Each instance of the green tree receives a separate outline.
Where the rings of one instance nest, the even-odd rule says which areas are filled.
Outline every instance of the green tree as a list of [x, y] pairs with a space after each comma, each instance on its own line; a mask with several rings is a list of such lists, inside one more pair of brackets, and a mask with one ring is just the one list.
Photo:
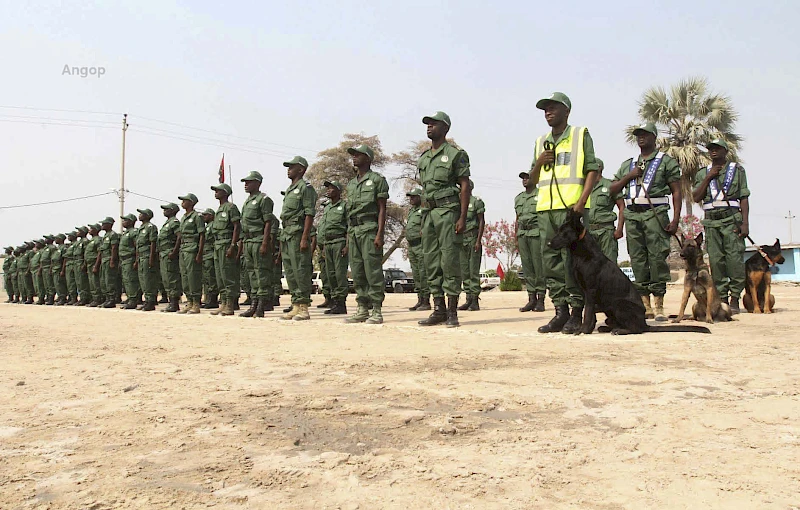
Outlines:
[[[321, 190], [325, 181], [338, 180], [345, 189], [351, 179], [355, 177], [356, 172], [352, 164], [352, 158], [347, 152], [348, 148], [363, 144], [370, 146], [374, 152], [374, 159], [372, 163], [372, 170], [380, 173], [391, 160], [384, 152], [378, 135], [368, 136], [361, 134], [348, 133], [343, 135], [342, 140], [337, 146], [323, 150], [317, 154], [317, 161], [310, 166], [306, 174], [306, 178], [317, 190]], [[385, 262], [400, 245], [404, 239], [405, 224], [408, 210], [406, 206], [401, 205], [389, 200], [387, 204], [387, 215], [384, 241], [384, 253], [383, 262]], [[320, 193], [320, 200], [324, 199], [324, 193]], [[322, 210], [318, 207], [318, 216]]]
[[[738, 115], [734, 108], [730, 97], [710, 91], [706, 78], [692, 77], [683, 80], [666, 90], [662, 87], [652, 87], [645, 92], [639, 102], [639, 115], [644, 122], [656, 123], [659, 133], [657, 144], [660, 149], [677, 160], [682, 170], [682, 178], [681, 182], [686, 212], [691, 214], [692, 206], [692, 195], [691, 191], [697, 171], [710, 162], [705, 149], [706, 144], [716, 138], [724, 139], [730, 145], [730, 157], [736, 159], [743, 138], [734, 132]], [[629, 126], [626, 131], [628, 143], [635, 143], [633, 132], [637, 126]]]

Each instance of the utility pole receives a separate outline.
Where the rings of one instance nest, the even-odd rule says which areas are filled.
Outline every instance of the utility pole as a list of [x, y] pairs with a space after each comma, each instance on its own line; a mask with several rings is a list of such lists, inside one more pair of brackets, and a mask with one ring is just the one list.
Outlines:
[[790, 245], [793, 241], [792, 232], [792, 220], [796, 217], [792, 214], [790, 209], [788, 215], [784, 218], [788, 220], [789, 226], [789, 241]]
[[[121, 168], [119, 192], [120, 210], [120, 218], [124, 216], [125, 200], [125, 160], [126, 138], [126, 132], [128, 127], [127, 118], [127, 114], [123, 114], [122, 133], [122, 155]], [[120, 219], [119, 224], [119, 231], [122, 232], [122, 223]]]

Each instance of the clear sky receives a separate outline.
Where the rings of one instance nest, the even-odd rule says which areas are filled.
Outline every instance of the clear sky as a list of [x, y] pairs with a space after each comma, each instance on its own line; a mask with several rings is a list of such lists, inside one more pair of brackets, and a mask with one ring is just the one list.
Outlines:
[[[488, 221], [513, 217], [513, 197], [522, 189], [517, 174], [531, 165], [533, 140], [548, 129], [534, 102], [558, 89], [573, 99], [572, 124], [588, 126], [609, 174], [637, 150], [624, 142], [624, 126], [637, 122], [637, 100], [649, 85], [670, 85], [685, 76], [706, 75], [713, 89], [730, 95], [741, 116], [737, 129], [745, 138], [742, 156], [751, 189], [751, 233], [758, 242], [788, 241], [787, 211], [800, 212], [792, 161], [800, 109], [800, 37], [796, 28], [800, 1], [718, 2], [676, 0], [666, 3], [576, 1], [557, 5], [532, 2], [231, 2], [144, 0], [133, 2], [7, 2], [0, 23], [0, 44], [4, 73], [0, 106], [114, 112], [106, 115], [0, 108], [3, 198], [0, 205], [25, 204], [106, 192], [119, 186], [122, 112], [129, 113], [126, 186], [130, 191], [177, 202], [177, 195], [192, 191], [200, 197], [200, 207], [215, 206], [211, 190], [222, 153], [233, 170], [237, 203], [244, 199], [238, 178], [254, 168], [267, 176], [262, 189], [279, 202], [279, 191], [289, 185], [281, 162], [298, 153], [313, 161], [317, 151], [337, 144], [344, 132], [378, 133], [387, 152], [399, 151], [426, 135], [420, 117], [439, 109], [449, 113], [454, 123], [450, 134], [469, 152], [476, 191], [486, 201]], [[115, 195], [55, 205], [0, 211], [0, 244], [7, 245], [119, 214]], [[64, 66], [104, 67], [103, 77], [62, 75]], [[139, 206], [158, 209], [159, 201], [130, 196], [126, 213]], [[243, 137], [229, 138], [180, 126], [193, 127]]]

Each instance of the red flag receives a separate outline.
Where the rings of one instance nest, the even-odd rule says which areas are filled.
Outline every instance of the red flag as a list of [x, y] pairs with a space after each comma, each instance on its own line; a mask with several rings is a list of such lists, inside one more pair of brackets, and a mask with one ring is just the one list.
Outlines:
[[224, 159], [224, 153], [222, 157], [222, 158], [218, 172], [219, 178], [219, 183], [224, 183], [225, 181]]
[[496, 270], [497, 274], [500, 278], [502, 280], [504, 279], [505, 275], [504, 271], [501, 264], [499, 262]]

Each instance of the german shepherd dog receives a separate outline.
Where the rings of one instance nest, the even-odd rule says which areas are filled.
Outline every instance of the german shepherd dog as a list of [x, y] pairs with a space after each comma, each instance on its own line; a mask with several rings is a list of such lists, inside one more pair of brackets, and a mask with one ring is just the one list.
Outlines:
[[649, 326], [645, 319], [645, 309], [640, 296], [633, 284], [616, 264], [603, 255], [598, 244], [587, 231], [582, 222], [582, 214], [569, 210], [565, 223], [561, 225], [548, 246], [557, 249], [569, 248], [572, 258], [572, 270], [575, 279], [583, 291], [585, 307], [582, 326], [577, 334], [591, 334], [596, 324], [596, 312], [606, 313], [606, 327], [597, 328], [599, 332], [610, 332], [617, 335], [638, 334], [646, 332], [685, 332], [710, 333], [709, 328], [698, 326]]
[[777, 238], [774, 245], [760, 245], [760, 252], [753, 255], [745, 262], [746, 282], [746, 292], [743, 298], [743, 304], [749, 313], [772, 313], [776, 298], [771, 293], [771, 276], [770, 267], [776, 264], [783, 264], [785, 260], [781, 250], [780, 242]]
[[686, 262], [686, 274], [682, 299], [678, 315], [672, 322], [678, 323], [683, 319], [690, 295], [693, 294], [697, 301], [692, 308], [692, 315], [695, 320], [709, 323], [733, 321], [729, 305], [721, 302], [718, 292], [714, 284], [708, 266], [704, 263], [702, 250], [703, 232], [695, 238], [683, 238], [682, 247], [680, 255]]

